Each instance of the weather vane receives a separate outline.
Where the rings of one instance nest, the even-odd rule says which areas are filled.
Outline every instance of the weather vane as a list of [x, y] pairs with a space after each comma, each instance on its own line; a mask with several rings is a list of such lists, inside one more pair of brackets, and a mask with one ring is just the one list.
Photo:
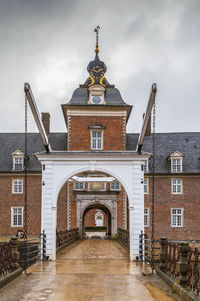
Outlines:
[[99, 52], [99, 48], [98, 44], [99, 36], [98, 37], [100, 26], [98, 25], [94, 30], [95, 33], [96, 31], [96, 47], [95, 52], [98, 53]]

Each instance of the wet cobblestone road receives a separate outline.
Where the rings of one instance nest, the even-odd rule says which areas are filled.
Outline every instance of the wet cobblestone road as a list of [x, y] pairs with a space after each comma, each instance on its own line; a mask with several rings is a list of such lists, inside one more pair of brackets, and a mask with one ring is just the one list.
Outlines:
[[160, 284], [160, 280], [156, 279], [153, 284], [147, 277], [143, 276], [142, 272], [151, 273], [148, 269], [143, 267], [142, 264], [129, 262], [128, 254], [124, 248], [115, 241], [96, 239], [89, 239], [72, 245], [59, 251], [56, 262], [51, 261], [37, 264], [29, 269], [30, 276], [22, 275], [4, 288], [0, 290], [0, 301], [61, 301], [72, 300], [85, 301], [102, 300], [109, 301], [142, 300], [149, 301], [153, 300], [168, 301], [177, 300], [169, 296], [168, 292]]

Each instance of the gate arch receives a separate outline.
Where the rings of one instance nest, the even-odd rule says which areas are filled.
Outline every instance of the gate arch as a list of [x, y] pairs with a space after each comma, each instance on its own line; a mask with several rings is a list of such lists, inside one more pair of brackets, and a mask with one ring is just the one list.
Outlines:
[[82, 234], [84, 237], [85, 231], [85, 227], [84, 222], [85, 224], [85, 219], [87, 212], [88, 212], [93, 209], [100, 209], [106, 213], [107, 219], [107, 228], [106, 235], [111, 236], [112, 234], [112, 222], [114, 215], [114, 213], [111, 207], [107, 203], [106, 205], [102, 202], [94, 202], [91, 204], [85, 205], [81, 212], [82, 228]]
[[99, 209], [103, 210], [107, 209], [107, 213], [108, 211], [110, 216], [109, 215], [110, 221], [109, 228], [110, 228], [107, 234], [113, 236], [115, 236], [117, 233], [117, 198], [115, 202], [114, 201], [107, 198], [108, 199], [102, 200], [97, 200], [99, 201], [89, 199], [85, 201], [81, 209], [79, 211], [77, 208], [77, 220], [81, 221], [80, 222], [79, 227], [80, 231], [80, 235], [84, 235], [84, 229], [83, 224], [84, 226], [84, 220], [87, 209], [88, 208], [93, 209], [97, 209], [98, 207], [102, 207]]
[[69, 174], [65, 176], [62, 179], [58, 185], [55, 191], [55, 197], [54, 199], [56, 203], [54, 204], [56, 207], [57, 203], [58, 196], [60, 192], [60, 191], [65, 183], [72, 177], [82, 172], [100, 172], [108, 174], [111, 176], [115, 177], [122, 185], [123, 186], [128, 197], [129, 202], [131, 199], [131, 194], [128, 188], [126, 183], [125, 182], [119, 175], [108, 169], [102, 168], [92, 169], [92, 170], [86, 167], [87, 168], [83, 168], [77, 169]]

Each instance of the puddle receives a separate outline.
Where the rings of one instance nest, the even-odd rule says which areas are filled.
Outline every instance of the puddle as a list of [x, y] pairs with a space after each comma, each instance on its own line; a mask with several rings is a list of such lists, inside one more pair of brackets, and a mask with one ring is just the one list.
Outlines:
[[166, 292], [160, 288], [152, 285], [150, 283], [146, 283], [146, 286], [148, 289], [153, 298], [155, 298], [156, 301], [174, 301], [177, 300], [173, 298], [169, 296], [168, 296]]

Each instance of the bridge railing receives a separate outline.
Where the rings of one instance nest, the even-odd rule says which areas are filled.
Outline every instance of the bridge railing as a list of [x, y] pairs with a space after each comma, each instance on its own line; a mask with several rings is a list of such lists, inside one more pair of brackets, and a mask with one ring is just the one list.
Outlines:
[[122, 229], [123, 228], [118, 228], [118, 240], [122, 243], [129, 249], [129, 234], [128, 230]]
[[63, 231], [56, 231], [56, 245], [57, 249], [61, 247], [69, 244], [79, 239], [79, 235], [78, 228], [76, 228], [72, 229]]
[[161, 261], [160, 268], [162, 272], [169, 275], [174, 278], [177, 282], [187, 290], [190, 290], [198, 296], [200, 295], [200, 245], [193, 241], [169, 241], [165, 238], [161, 238]]
[[151, 266], [155, 268], [160, 262], [160, 240], [153, 240], [148, 238], [147, 234], [143, 233], [143, 231], [141, 231], [141, 233], [139, 236], [139, 253], [138, 260], [149, 263]]
[[13, 269], [12, 264], [12, 250], [11, 241], [7, 242], [1, 242], [0, 245], [0, 276], [3, 276], [10, 272], [12, 272]]
[[20, 268], [25, 269], [29, 267], [37, 261], [40, 260], [44, 260], [48, 259], [46, 255], [46, 236], [44, 232], [37, 237], [33, 238], [27, 238], [26, 240], [23, 238], [14, 237], [9, 240], [10, 241], [0, 242], [0, 279], [6, 275], [15, 271]]

